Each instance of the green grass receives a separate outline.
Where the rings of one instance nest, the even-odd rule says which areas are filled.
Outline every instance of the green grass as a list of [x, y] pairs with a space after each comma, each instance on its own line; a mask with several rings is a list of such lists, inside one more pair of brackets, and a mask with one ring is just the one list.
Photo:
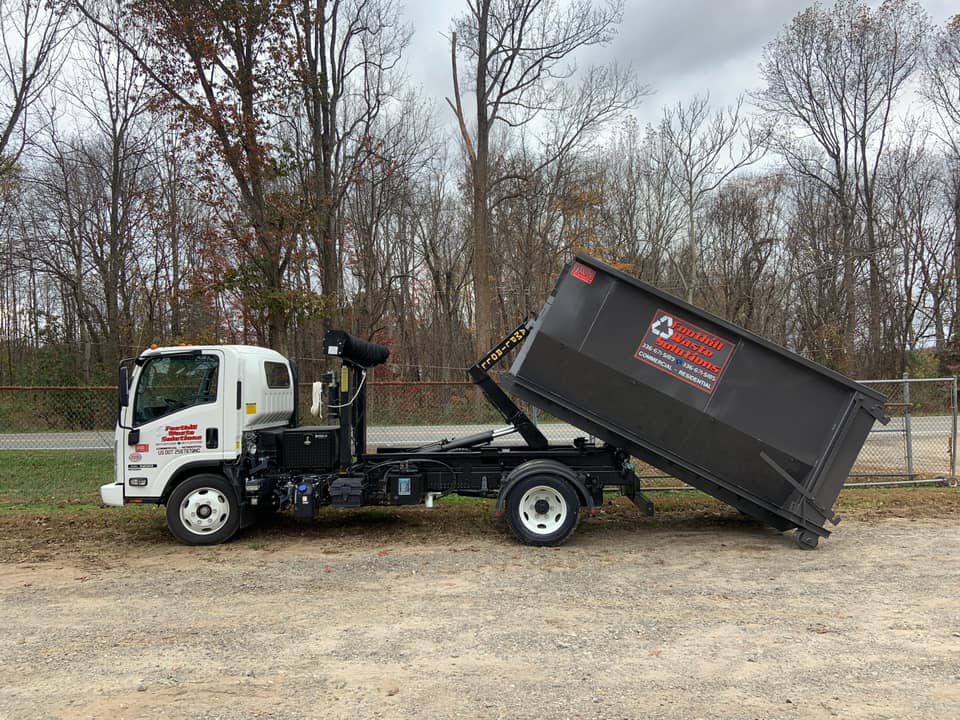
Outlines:
[[54, 510], [88, 510], [100, 507], [99, 487], [113, 480], [113, 456], [110, 450], [49, 451], [33, 450], [22, 451], [6, 450], [0, 452], [0, 513], [47, 512]]

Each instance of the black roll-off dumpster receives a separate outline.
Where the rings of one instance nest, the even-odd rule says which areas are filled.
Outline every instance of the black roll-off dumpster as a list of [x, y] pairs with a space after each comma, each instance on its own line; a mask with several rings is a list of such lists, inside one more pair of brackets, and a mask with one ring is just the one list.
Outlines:
[[838, 521], [831, 509], [875, 420], [887, 422], [883, 395], [586, 255], [580, 254], [566, 267], [503, 383], [509, 391], [543, 410], [778, 529], [798, 528], [798, 543], [812, 548], [828, 532], [823, 524]]

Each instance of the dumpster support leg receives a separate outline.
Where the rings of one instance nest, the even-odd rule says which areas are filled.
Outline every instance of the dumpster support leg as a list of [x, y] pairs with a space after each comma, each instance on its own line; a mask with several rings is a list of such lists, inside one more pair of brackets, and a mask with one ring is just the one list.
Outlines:
[[638, 490], [634, 492], [630, 499], [645, 515], [651, 517], [655, 515], [655, 510], [654, 505], [650, 499]]
[[623, 492], [645, 515], [650, 517], [654, 516], [655, 512], [654, 504], [639, 488], [639, 478], [634, 474], [632, 483], [628, 485], [623, 486]]

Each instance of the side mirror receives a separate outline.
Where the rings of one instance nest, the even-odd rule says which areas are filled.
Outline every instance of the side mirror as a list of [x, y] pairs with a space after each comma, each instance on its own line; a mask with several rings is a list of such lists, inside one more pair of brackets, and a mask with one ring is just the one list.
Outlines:
[[119, 407], [121, 408], [129, 406], [129, 371], [127, 367], [121, 367], [119, 371], [118, 389]]

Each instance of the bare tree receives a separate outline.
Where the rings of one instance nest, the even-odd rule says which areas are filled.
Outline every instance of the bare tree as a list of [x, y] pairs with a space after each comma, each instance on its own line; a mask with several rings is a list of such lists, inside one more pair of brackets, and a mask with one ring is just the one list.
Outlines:
[[783, 318], [784, 306], [784, 285], [779, 262], [783, 256], [782, 196], [786, 182], [778, 173], [731, 180], [711, 197], [704, 213], [701, 230], [705, 236], [703, 264], [703, 285], [699, 293], [705, 306], [723, 317], [780, 342], [785, 342]]
[[33, 272], [54, 282], [64, 300], [59, 313], [65, 329], [65, 339], [80, 346], [84, 379], [90, 380], [107, 367], [113, 367], [121, 350], [129, 351], [134, 344], [142, 346], [142, 337], [135, 343], [132, 333], [138, 302], [137, 263], [146, 256], [142, 239], [148, 237], [144, 190], [146, 154], [128, 151], [121, 174], [112, 179], [115, 158], [108, 138], [52, 137], [47, 140], [49, 158], [32, 182], [35, 190], [25, 221], [23, 259]]
[[[949, 177], [955, 181], [947, 184], [948, 195], [952, 200], [952, 222], [953, 232], [952, 255], [954, 259], [953, 275], [960, 281], [960, 15], [956, 15], [935, 35], [925, 66], [925, 95], [933, 106], [940, 122], [937, 134], [947, 148], [947, 161], [949, 165]], [[960, 292], [954, 296], [953, 309], [954, 317], [960, 318]]]
[[[366, 150], [366, 161], [356, 169], [345, 198], [343, 243], [347, 269], [354, 287], [347, 294], [351, 299], [349, 328], [369, 338], [385, 330], [385, 323], [395, 300], [402, 304], [411, 297], [409, 284], [415, 264], [413, 236], [406, 195], [411, 191], [411, 179], [423, 165], [431, 150], [428, 142], [430, 127], [420, 99], [411, 93], [397, 108], [383, 113], [372, 127]], [[394, 324], [406, 329], [406, 318], [394, 318]]]
[[[169, 113], [151, 117], [154, 141], [150, 147], [152, 176], [149, 199], [149, 208], [152, 220], [151, 261], [142, 268], [140, 280], [148, 297], [144, 327], [158, 340], [201, 342], [215, 342], [231, 336], [222, 334], [221, 314], [216, 290], [220, 285], [227, 253], [223, 247], [224, 238], [216, 215], [237, 204], [233, 197], [227, 203], [222, 184], [215, 190], [209, 187], [201, 170], [204, 149], [191, 142], [176, 126], [176, 117]], [[211, 196], [218, 198], [216, 203], [211, 202]]]
[[[829, 11], [816, 4], [797, 15], [789, 26], [765, 48], [760, 72], [767, 86], [754, 97], [763, 110], [782, 124], [774, 145], [795, 171], [820, 183], [836, 198], [839, 211], [845, 305], [840, 335], [844, 344], [844, 367], [853, 367], [857, 326], [856, 265], [859, 257], [867, 264], [868, 366], [862, 369], [871, 374], [880, 369], [870, 365], [882, 342], [882, 288], [877, 231], [877, 177], [891, 127], [895, 102], [920, 61], [927, 24], [925, 13], [918, 3], [907, 0], [886, 0], [875, 10], [861, 0], [839, 0]], [[800, 141], [801, 136], [809, 137], [812, 143]]]
[[678, 103], [675, 107], [665, 109], [661, 132], [672, 150], [672, 162], [668, 177], [682, 201], [686, 214], [686, 244], [677, 257], [671, 259], [687, 300], [692, 302], [696, 281], [700, 250], [698, 215], [709, 195], [714, 192], [735, 172], [758, 161], [763, 155], [768, 133], [756, 129], [747, 123], [741, 112], [743, 103], [742, 98], [732, 107], [711, 112], [708, 94], [695, 96], [687, 103]]
[[893, 150], [883, 167], [884, 181], [881, 196], [881, 216], [880, 231], [888, 241], [885, 245], [890, 251], [889, 262], [897, 264], [896, 281], [889, 289], [887, 309], [888, 335], [885, 348], [901, 373], [906, 367], [908, 357], [901, 349], [914, 351], [933, 340], [937, 349], [943, 349], [950, 335], [955, 293], [953, 230], [953, 197], [944, 191], [944, 165], [941, 159], [933, 155], [915, 132], [906, 135]]
[[[0, 271], [0, 285], [2, 289], [0, 331], [6, 344], [8, 376], [12, 380], [15, 365], [14, 348], [32, 337], [35, 345], [39, 343], [40, 332], [37, 278], [25, 268], [22, 259], [24, 223], [20, 222], [25, 190], [19, 162], [33, 131], [37, 131], [31, 111], [37, 107], [58, 73], [70, 40], [70, 22], [62, 10], [43, 0], [0, 0], [0, 231], [3, 235], [2, 267]], [[31, 319], [25, 324], [23, 319], [29, 314]], [[28, 313], [21, 312], [24, 307], [30, 308]]]
[[600, 155], [603, 172], [603, 204], [605, 236], [620, 261], [628, 264], [630, 270], [643, 280], [661, 282], [668, 251], [682, 228], [683, 218], [681, 198], [671, 185], [671, 172], [675, 163], [673, 148], [663, 134], [651, 127], [642, 130], [635, 120], [629, 119]]
[[956, 148], [960, 140], [956, 134], [960, 129], [960, 15], [955, 15], [934, 37], [925, 65], [925, 95], [930, 100], [938, 114], [944, 129], [948, 132], [947, 140]]
[[[609, 0], [601, 4], [581, 0], [565, 3], [554, 0], [467, 0], [467, 12], [454, 22], [451, 43], [454, 94], [448, 101], [457, 118], [469, 168], [472, 265], [474, 284], [475, 337], [479, 348], [485, 349], [496, 340], [497, 275], [489, 213], [499, 186], [518, 179], [514, 174], [497, 171], [491, 140], [497, 124], [520, 129], [535, 121], [548, 124], [553, 128], [540, 164], [553, 163], [581, 142], [591, 129], [633, 105], [644, 91], [626, 69], [613, 67], [588, 70], [583, 76], [579, 89], [572, 89], [568, 82], [576, 72], [570, 58], [579, 48], [609, 42], [622, 15], [622, 0]], [[461, 100], [458, 59], [461, 55], [467, 60], [466, 82], [472, 86], [475, 117], [469, 121]]]
[[0, 180], [13, 171], [23, 151], [29, 136], [26, 130], [27, 115], [55, 79], [68, 46], [71, 25], [64, 8], [43, 0], [0, 0], [0, 48], [2, 52], [0, 59]]
[[301, 99], [306, 128], [302, 142], [305, 157], [304, 194], [308, 216], [306, 228], [316, 247], [321, 273], [321, 286], [325, 297], [323, 321], [330, 323], [340, 311], [343, 256], [337, 242], [342, 233], [341, 208], [350, 183], [367, 159], [373, 127], [382, 108], [389, 98], [400, 93], [391, 81], [411, 34], [401, 21], [398, 1], [393, 0], [296, 0], [289, 3], [286, 11], [293, 41], [290, 57], [296, 76], [295, 94]]
[[467, 336], [470, 297], [469, 288], [469, 232], [467, 214], [451, 192], [451, 172], [447, 158], [441, 154], [430, 166], [425, 177], [420, 178], [408, 200], [418, 249], [426, 275], [421, 281], [425, 293], [423, 334], [432, 341], [419, 351], [425, 356], [422, 365], [433, 365], [439, 370], [438, 377], [462, 379], [464, 370], [472, 363], [475, 355], [469, 343], [456, 341]]
[[601, 202], [596, 170], [582, 158], [569, 153], [560, 161], [547, 165], [542, 164], [540, 150], [521, 139], [520, 143], [501, 155], [498, 164], [506, 172], [524, 177], [522, 192], [505, 194], [491, 203], [490, 214], [492, 248], [499, 261], [495, 294], [497, 324], [515, 325], [523, 314], [535, 311], [549, 291], [553, 272], [559, 269], [571, 249], [589, 251], [602, 256], [597, 240], [599, 210]]
[[842, 214], [837, 197], [821, 183], [804, 174], [795, 172], [790, 177], [789, 189], [792, 195], [786, 235], [786, 250], [790, 259], [790, 305], [794, 316], [789, 338], [791, 346], [808, 357], [833, 368], [848, 369], [847, 342], [843, 336], [844, 326], [836, 320], [843, 315], [850, 301], [846, 293], [846, 256], [841, 238], [843, 233]]
[[[149, 234], [146, 221], [150, 181], [149, 128], [143, 121], [148, 109], [143, 77], [109, 37], [92, 24], [78, 26], [72, 61], [73, 72], [69, 82], [56, 83], [57, 103], [74, 122], [75, 130], [51, 118], [33, 154], [36, 162], [27, 184], [30, 190], [21, 213], [20, 257], [25, 268], [57, 288], [59, 299], [56, 322], [49, 318], [45, 325], [62, 329], [59, 340], [79, 344], [80, 371], [87, 381], [115, 364], [119, 353], [143, 342], [133, 336], [136, 308], [142, 305], [136, 267], [145, 257]], [[98, 3], [97, 13], [119, 15], [121, 5], [114, 0]]]

